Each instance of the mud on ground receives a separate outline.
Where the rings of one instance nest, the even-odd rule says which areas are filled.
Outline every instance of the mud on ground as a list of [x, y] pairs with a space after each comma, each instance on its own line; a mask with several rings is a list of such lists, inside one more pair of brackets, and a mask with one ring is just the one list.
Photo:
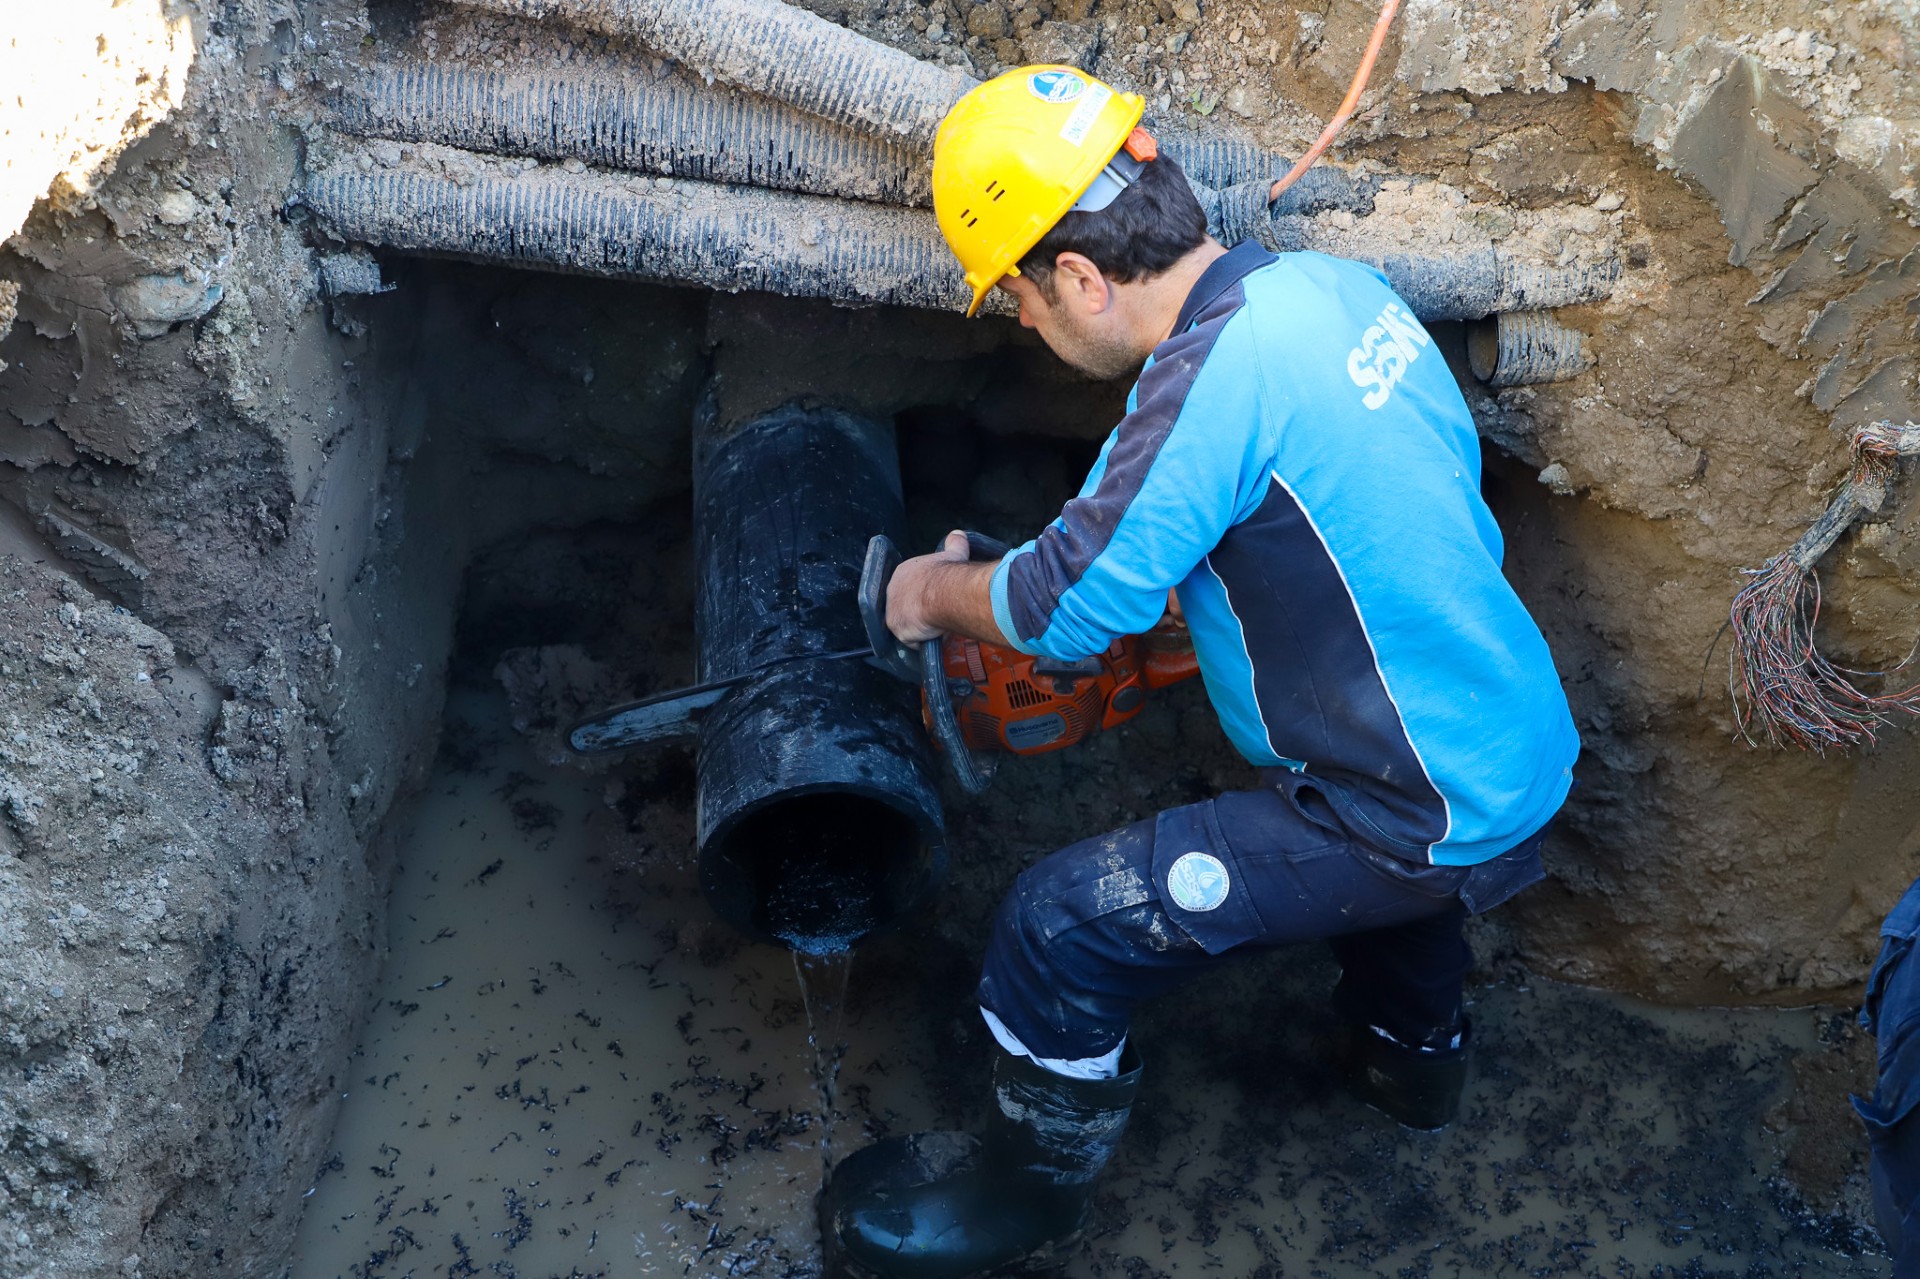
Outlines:
[[[1088, 810], [1059, 811], [1060, 771], [1011, 762], [986, 798], [953, 801], [955, 869], [946, 899], [856, 952], [844, 1020], [807, 1013], [788, 958], [707, 919], [687, 853], [691, 758], [673, 749], [650, 751], [599, 775], [542, 763], [506, 721], [499, 690], [470, 686], [456, 697], [448, 744], [429, 786], [394, 829], [400, 866], [393, 954], [351, 1065], [343, 1116], [308, 1203], [291, 1279], [378, 1279], [410, 1273], [817, 1275], [811, 1208], [827, 1159], [893, 1133], [981, 1123], [990, 1040], [969, 999], [991, 906], [1013, 873], [1085, 822], [1111, 826], [1133, 801], [1168, 804], [1235, 779], [1194, 777], [1141, 792], [1122, 782]], [[1859, 1226], [1858, 1150], [1783, 1149], [1782, 1131], [1808, 1121], [1792, 1081], [1812, 1071], [1849, 1079], [1860, 1064], [1846, 1010], [1678, 1012], [1532, 979], [1498, 957], [1472, 993], [1478, 1064], [1462, 1119], [1446, 1134], [1409, 1133], [1358, 1106], [1336, 1088], [1325, 1054], [1334, 1026], [1324, 1000], [1336, 974], [1323, 949], [1297, 946], [1241, 962], [1143, 1009], [1135, 1036], [1147, 1068], [1140, 1103], [1118, 1162], [1099, 1190], [1076, 1275], [1490, 1273], [1668, 1275], [1866, 1275], [1887, 1273], [1871, 1234]], [[1171, 751], [1202, 761], [1218, 754], [1211, 720], [1171, 696], [1108, 741], [1099, 769], [1133, 773]], [[1836, 1154], [1856, 1196], [1846, 1212], [1813, 1210], [1789, 1178]], [[809, 1026], [842, 1046], [832, 1123], [818, 1090]]]

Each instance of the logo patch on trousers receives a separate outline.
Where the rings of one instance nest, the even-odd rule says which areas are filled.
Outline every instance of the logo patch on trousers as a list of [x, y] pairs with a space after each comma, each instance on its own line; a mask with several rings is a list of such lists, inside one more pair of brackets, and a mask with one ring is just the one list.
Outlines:
[[1167, 873], [1167, 891], [1174, 904], [1187, 912], [1201, 913], [1215, 910], [1227, 900], [1231, 883], [1228, 870], [1220, 860], [1212, 855], [1196, 851], [1184, 854], [1175, 861]]

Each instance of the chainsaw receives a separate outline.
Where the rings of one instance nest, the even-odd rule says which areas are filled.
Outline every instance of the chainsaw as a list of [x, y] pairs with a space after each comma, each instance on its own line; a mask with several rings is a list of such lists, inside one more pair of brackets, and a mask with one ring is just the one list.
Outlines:
[[[1001, 755], [1035, 755], [1071, 746], [1132, 719], [1145, 706], [1149, 692], [1193, 676], [1199, 668], [1185, 625], [1170, 616], [1143, 635], [1120, 637], [1101, 652], [1075, 662], [1032, 656], [1011, 647], [951, 635], [916, 646], [903, 643], [886, 628], [886, 588], [902, 557], [884, 534], [870, 539], [862, 570], [857, 600], [869, 644], [861, 648], [780, 658], [734, 676], [664, 693], [602, 711], [573, 726], [568, 743], [579, 754], [605, 753], [684, 736], [730, 692], [776, 666], [798, 661], [862, 660], [921, 689], [922, 720], [962, 789], [976, 795], [989, 786]], [[998, 560], [1007, 548], [982, 534], [967, 534], [973, 560]]]

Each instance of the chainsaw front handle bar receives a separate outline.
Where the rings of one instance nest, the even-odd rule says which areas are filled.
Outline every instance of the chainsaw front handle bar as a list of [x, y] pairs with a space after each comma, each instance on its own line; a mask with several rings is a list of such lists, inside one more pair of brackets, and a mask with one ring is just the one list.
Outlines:
[[[945, 666], [945, 636], [920, 645], [920, 678], [932, 733], [943, 751], [956, 781], [968, 795], [977, 795], [987, 790], [1000, 763], [997, 757], [972, 751], [965, 743], [955, 715], [953, 695], [948, 687]], [[1005, 557], [1008, 548], [994, 538], [969, 530], [966, 534], [971, 562], [997, 561]]]
[[[870, 540], [863, 566], [858, 599], [864, 627], [873, 649], [873, 663], [894, 676], [922, 688], [930, 731], [942, 750], [957, 783], [971, 796], [985, 791], [998, 768], [997, 758], [975, 753], [966, 746], [957, 722], [944, 668], [944, 637], [915, 646], [898, 639], [885, 625], [887, 586], [902, 557], [886, 535], [877, 535]], [[1007, 546], [978, 532], [966, 533], [971, 561], [996, 561], [1006, 556]]]

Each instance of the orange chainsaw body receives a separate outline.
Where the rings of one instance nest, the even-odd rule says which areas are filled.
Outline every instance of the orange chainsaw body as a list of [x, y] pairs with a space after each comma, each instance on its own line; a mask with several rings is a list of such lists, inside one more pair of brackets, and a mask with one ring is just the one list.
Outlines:
[[1029, 655], [1010, 647], [950, 635], [942, 641], [944, 669], [958, 727], [966, 746], [976, 751], [1034, 755], [1068, 747], [1131, 719], [1144, 707], [1148, 692], [1193, 676], [1199, 669], [1186, 626], [1168, 619], [1143, 635], [1119, 637], [1103, 652], [1074, 663]]

